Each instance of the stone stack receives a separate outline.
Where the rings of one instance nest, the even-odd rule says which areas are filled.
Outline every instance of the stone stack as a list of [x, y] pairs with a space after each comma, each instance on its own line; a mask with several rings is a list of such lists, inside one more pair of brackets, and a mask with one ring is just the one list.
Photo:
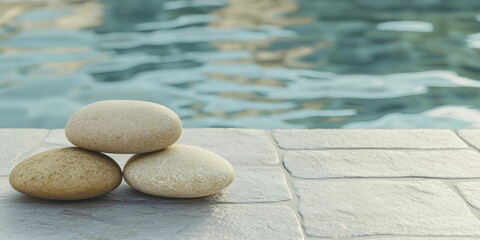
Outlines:
[[113, 159], [99, 152], [126, 154], [135, 154], [128, 161], [123, 170], [123, 177], [130, 186], [141, 192], [162, 197], [187, 198], [204, 197], [215, 193], [227, 187], [233, 180], [235, 174], [232, 165], [220, 156], [207, 150], [192, 146], [173, 144], [181, 137], [182, 125], [178, 116], [171, 110], [161, 105], [143, 101], [121, 100], [110, 100], [90, 104], [73, 114], [68, 121], [65, 130], [68, 140], [77, 147], [55, 149], [37, 154], [19, 163], [10, 173], [10, 184], [18, 191], [35, 197], [60, 200], [72, 200], [92, 198], [110, 192], [120, 185], [122, 178], [121, 168]]

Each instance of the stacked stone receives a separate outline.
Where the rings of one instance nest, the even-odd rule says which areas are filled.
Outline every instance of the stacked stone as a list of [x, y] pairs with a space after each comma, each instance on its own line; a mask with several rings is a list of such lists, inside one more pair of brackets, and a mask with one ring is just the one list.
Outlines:
[[123, 170], [123, 178], [133, 188], [144, 193], [163, 197], [186, 198], [204, 197], [215, 193], [227, 187], [233, 180], [235, 174], [231, 164], [215, 153], [193, 146], [173, 144], [181, 137], [182, 125], [178, 116], [171, 110], [161, 105], [149, 102], [125, 100], [111, 100], [90, 104], [73, 114], [68, 121], [65, 130], [68, 140], [77, 147], [61, 148], [40, 153], [24, 160], [13, 169], [10, 175], [10, 183], [14, 189], [25, 194], [40, 198], [60, 200], [74, 200], [91, 198], [105, 194], [117, 188], [122, 180], [122, 172], [120, 166], [110, 157], [102, 153], [135, 154], [127, 162]]

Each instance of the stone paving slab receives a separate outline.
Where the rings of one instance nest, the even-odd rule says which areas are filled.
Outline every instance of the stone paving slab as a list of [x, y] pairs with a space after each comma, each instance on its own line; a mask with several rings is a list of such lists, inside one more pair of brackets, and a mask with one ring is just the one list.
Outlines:
[[480, 182], [462, 182], [454, 185], [459, 192], [466, 200], [470, 205], [480, 210]]
[[44, 129], [0, 129], [0, 176], [4, 176], [8, 175], [12, 168], [20, 161], [23, 154], [29, 151], [36, 146], [47, 136], [48, 130]]
[[387, 240], [471, 240], [477, 238], [469, 237], [453, 237], [449, 236], [445, 237], [420, 237], [417, 236], [413, 237], [384, 237], [376, 238], [374, 239]]
[[268, 136], [268, 132], [264, 130], [244, 129], [184, 129], [182, 136], [177, 143], [198, 146], [214, 152], [228, 160], [228, 161], [234, 165], [242, 164], [255, 165], [275, 164], [279, 162], [276, 153], [275, 149]]
[[[374, 236], [376, 237], [370, 236], [366, 236], [368, 237], [350, 238], [348, 239], [361, 240], [468, 240], [479, 239], [476, 237], [455, 237], [449, 236], [429, 237], [409, 236]], [[308, 237], [308, 236], [304, 239], [309, 240], [319, 240], [330, 239], [332, 238], [328, 238]]]
[[412, 181], [368, 180], [361, 180], [333, 180], [323, 181], [315, 180], [294, 182], [294, 188], [299, 198], [299, 211], [303, 218], [303, 225], [307, 234], [311, 236], [320, 237], [341, 238], [380, 235], [394, 235], [469, 236], [480, 234], [480, 222], [471, 212], [463, 200], [444, 184], [436, 180]]
[[[272, 131], [248, 129], [186, 129], [179, 143], [203, 147], [223, 156], [235, 165], [236, 179], [229, 187], [211, 197], [192, 199], [175, 199], [150, 196], [133, 190], [124, 182], [113, 192], [91, 200], [68, 202], [39, 200], [16, 192], [10, 187], [7, 176], [14, 165], [30, 155], [54, 148], [70, 146], [62, 128], [50, 131], [42, 129], [0, 129], [0, 221], [0, 239], [165, 239], [423, 239], [480, 239], [480, 151], [468, 146], [465, 142], [475, 147], [476, 132], [472, 130], [460, 130], [458, 136], [451, 130], [276, 130]], [[123, 167], [132, 154], [108, 154]], [[435, 178], [439, 180], [415, 180], [410, 177]], [[279, 151], [283, 162], [277, 160], [277, 147], [284, 148]]]
[[451, 149], [466, 148], [467, 146], [453, 131], [447, 130], [429, 130], [425, 129], [407, 130], [371, 129], [348, 129], [304, 129], [300, 130], [274, 130], [273, 135], [280, 148], [285, 149], [347, 149], [370, 148], [418, 149]]
[[139, 204], [99, 204], [93, 205], [86, 203], [64, 204], [53, 203], [47, 204], [39, 203], [35, 204], [1, 204], [0, 217], [2, 221], [2, 238], [11, 240], [18, 239], [141, 239], [291, 239], [302, 239], [301, 229], [297, 221], [293, 210], [284, 206], [266, 206], [244, 205], [240, 206], [230, 205], [161, 205]]
[[234, 205], [218, 204], [215, 199], [205, 200], [200, 199], [186, 200], [157, 198], [136, 192], [123, 183], [123, 189], [119, 189], [106, 196], [89, 200], [69, 202], [63, 201], [51, 201], [38, 199], [15, 192], [8, 184], [8, 177], [0, 177], [0, 235], [2, 239], [176, 239], [302, 239], [301, 227], [292, 209], [286, 206], [276, 205], [254, 205], [250, 204]]
[[480, 129], [463, 129], [458, 131], [459, 136], [463, 139], [468, 143], [477, 149], [480, 149]]
[[472, 150], [408, 150], [358, 149], [348, 150], [298, 150], [294, 151], [290, 150], [283, 153], [283, 160], [286, 167], [293, 176], [301, 178], [332, 178], [355, 177], [419, 177], [442, 178], [480, 178], [480, 153]]

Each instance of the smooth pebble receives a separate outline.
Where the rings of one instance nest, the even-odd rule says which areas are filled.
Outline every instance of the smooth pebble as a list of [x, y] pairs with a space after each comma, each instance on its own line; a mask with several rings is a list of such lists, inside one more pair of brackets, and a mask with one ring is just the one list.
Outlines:
[[178, 140], [181, 134], [182, 126], [180, 119], [173, 111], [161, 105], [154, 103], [142, 101], [128, 100], [108, 100], [94, 103], [86, 106], [74, 113], [67, 122], [65, 130], [68, 140], [75, 145], [79, 147], [95, 151], [114, 153], [142, 153], [160, 150], [170, 146]]
[[129, 159], [124, 168], [124, 178], [129, 185], [140, 192], [163, 197], [182, 198], [192, 198], [208, 196], [220, 191], [226, 187], [233, 181], [235, 173], [231, 164], [226, 160], [220, 156], [207, 150], [197, 147], [185, 145], [174, 145], [166, 149], [152, 153], [140, 154], [135, 155]]
[[31, 196], [47, 199], [64, 200], [74, 200], [91, 198], [102, 195], [111, 191], [118, 187], [122, 179], [122, 174], [120, 166], [111, 158], [103, 154], [74, 147], [60, 148], [47, 151], [34, 155], [24, 160], [15, 167], [10, 174], [9, 179], [11, 186], [18, 191]]

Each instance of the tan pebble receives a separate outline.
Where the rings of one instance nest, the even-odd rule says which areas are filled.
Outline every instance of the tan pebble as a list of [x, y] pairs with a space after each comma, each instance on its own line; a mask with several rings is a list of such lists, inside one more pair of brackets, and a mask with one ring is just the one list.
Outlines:
[[109, 100], [94, 103], [86, 106], [73, 114], [68, 121], [65, 130], [68, 140], [79, 147], [95, 151], [114, 153], [141, 153], [155, 151], [166, 148], [176, 142], [181, 135], [182, 127], [179, 117], [172, 111], [166, 107], [158, 104], [144, 101], [122, 100]]
[[12, 187], [18, 191], [28, 195], [40, 198], [60, 200], [74, 200], [92, 198], [109, 192], [115, 189], [121, 183], [122, 177], [121, 169], [117, 163], [109, 157], [103, 154], [73, 147], [68, 148], [60, 148], [47, 151], [34, 155], [24, 160], [13, 169], [10, 175], [9, 180]]
[[233, 181], [235, 173], [234, 169], [230, 163], [220, 156], [207, 150], [193, 146], [183, 145], [174, 145], [166, 149], [152, 153], [140, 154], [135, 155], [129, 159], [124, 168], [124, 178], [129, 185], [140, 192], [158, 196], [180, 198], [190, 198], [201, 197], [211, 195], [225, 188]]

